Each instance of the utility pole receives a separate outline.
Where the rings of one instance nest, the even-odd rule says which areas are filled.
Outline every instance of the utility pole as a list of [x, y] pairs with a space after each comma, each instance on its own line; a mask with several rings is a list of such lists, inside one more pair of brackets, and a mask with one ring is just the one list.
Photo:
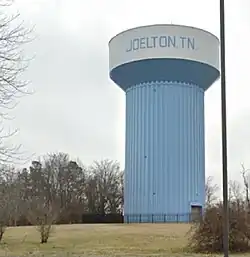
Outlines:
[[222, 156], [223, 178], [223, 245], [224, 257], [229, 257], [229, 225], [228, 202], [228, 183], [227, 160], [227, 140], [226, 105], [226, 86], [225, 63], [225, 7], [224, 0], [220, 0], [220, 46], [221, 44], [220, 50], [221, 56], [220, 54], [221, 68], [221, 114], [222, 136]]

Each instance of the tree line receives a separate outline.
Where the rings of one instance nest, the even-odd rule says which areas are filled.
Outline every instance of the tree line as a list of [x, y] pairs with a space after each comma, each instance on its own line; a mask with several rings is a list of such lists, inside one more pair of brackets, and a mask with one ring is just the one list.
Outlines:
[[[46, 219], [46, 223], [58, 223], [62, 224], [81, 223], [83, 214], [121, 214], [123, 209], [123, 185], [124, 173], [118, 162], [110, 160], [94, 161], [92, 165], [88, 166], [83, 165], [80, 160], [76, 161], [71, 160], [68, 154], [64, 153], [52, 153], [41, 157], [39, 161], [32, 161], [29, 168], [18, 169], [11, 165], [4, 164], [0, 166], [0, 223], [10, 226], [23, 225], [35, 225], [43, 219]], [[247, 170], [242, 167], [242, 175], [244, 188], [242, 188], [240, 182], [234, 181], [229, 181], [229, 193], [230, 199], [244, 200], [249, 202], [249, 196], [248, 175]], [[206, 206], [211, 205], [218, 201], [218, 185], [213, 182], [213, 177], [208, 177], [206, 181], [205, 192], [206, 190]]]
[[123, 205], [123, 173], [118, 162], [110, 160], [96, 161], [91, 165], [87, 167], [80, 164], [70, 159], [68, 154], [63, 153], [49, 154], [41, 158], [41, 161], [32, 161], [31, 167], [17, 170], [12, 166], [3, 165], [0, 169], [0, 222], [10, 225], [20, 225], [31, 224], [35, 225], [40, 219], [46, 218], [48, 223], [77, 223], [81, 222], [81, 217], [83, 213], [94, 213], [98, 214], [117, 213], [121, 213]]
[[[92, 165], [86, 166], [79, 161], [73, 161], [67, 153], [53, 153], [42, 156], [38, 161], [32, 161], [30, 167], [19, 170], [13, 166], [5, 164], [0, 165], [0, 241], [7, 226], [29, 225], [33, 225], [39, 230], [42, 243], [47, 242], [53, 224], [63, 224], [82, 223], [82, 214], [121, 214], [123, 209], [123, 183], [124, 173], [118, 162], [110, 160], [94, 161]], [[240, 182], [230, 181], [229, 186], [229, 200], [240, 205], [244, 202], [249, 204], [249, 186], [248, 171], [242, 166], [242, 175], [244, 188], [242, 188]], [[206, 181], [205, 192], [206, 190], [206, 210], [219, 203], [218, 193], [219, 187], [213, 181], [212, 177], [208, 177]]]
[[[124, 173], [118, 162], [110, 160], [94, 161], [92, 165], [88, 166], [83, 165], [80, 160], [76, 161], [71, 160], [69, 155], [65, 153], [52, 153], [41, 157], [39, 161], [32, 161], [30, 167], [19, 170], [12, 165], [2, 164], [0, 167], [0, 223], [10, 226], [23, 225], [36, 225], [39, 219], [46, 218], [48, 223], [58, 223], [62, 224], [81, 223], [83, 214], [121, 214], [123, 209], [123, 185]], [[229, 181], [229, 199], [244, 200], [249, 203], [249, 196], [248, 171], [242, 166], [243, 189], [240, 182], [234, 181]], [[212, 205], [218, 201], [218, 185], [214, 183], [212, 177], [208, 177], [206, 181], [205, 192], [206, 190], [206, 205]]]

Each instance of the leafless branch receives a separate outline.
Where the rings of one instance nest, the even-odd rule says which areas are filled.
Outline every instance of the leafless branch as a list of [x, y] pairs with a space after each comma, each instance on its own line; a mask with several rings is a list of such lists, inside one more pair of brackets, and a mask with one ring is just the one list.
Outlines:
[[[23, 80], [22, 75], [27, 68], [32, 58], [25, 58], [24, 45], [32, 41], [34, 39], [31, 37], [33, 29], [27, 29], [21, 19], [20, 21], [20, 14], [8, 15], [5, 9], [14, 2], [11, 0], [6, 0], [4, 1], [0, 1], [0, 125], [5, 119], [9, 119], [9, 111], [16, 107], [19, 98], [24, 95], [30, 94], [30, 93], [27, 87], [29, 81]], [[11, 132], [5, 133], [4, 126], [0, 126], [0, 163], [22, 162], [26, 161], [29, 157], [24, 157], [24, 153], [21, 150], [21, 145], [14, 146], [9, 143], [10, 139], [17, 133], [17, 129]]]
[[213, 204], [217, 199], [217, 197], [216, 193], [218, 192], [219, 188], [217, 184], [213, 184], [213, 177], [209, 176], [206, 180], [205, 189], [206, 201], [206, 205], [208, 205], [208, 206]]

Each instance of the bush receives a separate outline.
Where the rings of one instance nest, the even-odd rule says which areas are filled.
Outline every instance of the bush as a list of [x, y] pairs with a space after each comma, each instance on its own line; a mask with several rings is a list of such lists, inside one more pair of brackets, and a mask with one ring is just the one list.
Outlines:
[[[216, 253], [223, 252], [223, 207], [222, 202], [218, 204], [207, 208], [203, 216], [199, 222], [193, 224], [190, 231], [189, 242], [189, 247], [192, 251], [202, 253]], [[250, 214], [246, 210], [244, 203], [237, 201], [239, 202], [231, 202], [229, 205], [229, 248], [230, 252], [245, 252], [250, 251]]]

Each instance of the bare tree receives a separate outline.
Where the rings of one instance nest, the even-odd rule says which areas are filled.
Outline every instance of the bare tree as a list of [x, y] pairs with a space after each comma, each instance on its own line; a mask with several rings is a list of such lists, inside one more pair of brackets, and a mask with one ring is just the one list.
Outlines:
[[243, 200], [242, 197], [242, 189], [241, 184], [237, 181], [229, 181], [229, 199], [230, 201], [234, 201], [238, 202]]
[[16, 175], [15, 171], [13, 167], [9, 167], [5, 165], [0, 168], [0, 242], [2, 238], [6, 228], [9, 224], [10, 226], [13, 220], [15, 219], [17, 210], [20, 206], [19, 193], [19, 188], [16, 184]]
[[30, 199], [29, 204], [29, 220], [32, 224], [36, 226], [40, 234], [40, 241], [42, 244], [47, 242], [50, 236], [52, 230], [52, 226], [54, 225], [58, 218], [59, 214], [59, 207], [58, 203], [44, 200], [46, 199], [41, 194], [39, 198], [35, 197], [30, 197], [33, 199]]
[[56, 153], [52, 154], [45, 156], [44, 168], [50, 170], [54, 177], [53, 183], [53, 188], [54, 194], [60, 198], [60, 206], [61, 210], [60, 221], [68, 220], [70, 222], [74, 222], [75, 220], [79, 220], [85, 210], [85, 200], [86, 198], [84, 194], [86, 177], [85, 170], [77, 164], [77, 162], [69, 159], [69, 155], [64, 153]]
[[1, 183], [0, 188], [0, 241], [2, 240], [3, 236], [4, 233], [9, 221], [11, 212], [9, 202], [9, 188], [5, 183]]
[[245, 197], [245, 203], [247, 208], [249, 209], [250, 207], [249, 191], [249, 169], [246, 169], [244, 166], [244, 164], [241, 164], [242, 169], [241, 172], [243, 180], [244, 185]]
[[242, 206], [244, 209], [244, 199], [242, 193], [242, 189], [241, 184], [237, 181], [229, 181], [229, 203], [231, 207], [237, 209], [238, 211], [242, 210]]
[[10, 215], [9, 213], [10, 219], [8, 225], [15, 226], [16, 226], [17, 221], [20, 217], [20, 213], [24, 212], [23, 211], [23, 202], [21, 197], [21, 193], [23, 189], [23, 184], [20, 183], [18, 179], [18, 174], [14, 166], [10, 166], [4, 165], [2, 168], [2, 172], [4, 177], [5, 183], [8, 187], [8, 197], [9, 201], [8, 202], [9, 208]]
[[[93, 197], [95, 197], [95, 201], [97, 212], [101, 214], [110, 213], [117, 213], [117, 211], [121, 212], [123, 201], [123, 185], [121, 184], [123, 181], [123, 173], [120, 169], [119, 163], [111, 160], [104, 160], [99, 162], [95, 161], [93, 165], [90, 168], [92, 175], [90, 181], [91, 185], [88, 189], [92, 191], [91, 196], [93, 202]], [[93, 190], [95, 186], [95, 192]]]
[[218, 192], [219, 188], [217, 184], [213, 184], [213, 177], [209, 176], [208, 178], [207, 176], [205, 187], [206, 204], [207, 206], [208, 204], [208, 206], [213, 204], [217, 199], [216, 193]]
[[24, 27], [23, 21], [20, 21], [20, 14], [12, 15], [6, 15], [6, 8], [13, 3], [10, 1], [1, 1], [0, 4], [0, 124], [2, 125], [0, 131], [0, 162], [2, 163], [24, 160], [19, 146], [14, 146], [8, 143], [8, 139], [16, 133], [16, 131], [8, 132], [4, 134], [4, 131], [2, 123], [5, 118], [9, 118], [8, 114], [8, 110], [12, 109], [16, 106], [18, 97], [28, 93], [27, 88], [27, 81], [22, 80], [21, 77], [22, 73], [27, 69], [29, 60], [24, 58], [23, 48], [24, 44], [31, 41], [30, 34], [31, 36], [31, 30]]
[[58, 196], [55, 194], [53, 182], [55, 181], [54, 178], [53, 170], [47, 169], [42, 168], [42, 164], [39, 162], [32, 162], [32, 166], [30, 168], [30, 174], [32, 186], [31, 189], [31, 194], [28, 199], [27, 204], [29, 219], [32, 224], [37, 226], [37, 228], [40, 233], [41, 243], [47, 243], [51, 230], [52, 226], [57, 220], [60, 214], [60, 204]]

